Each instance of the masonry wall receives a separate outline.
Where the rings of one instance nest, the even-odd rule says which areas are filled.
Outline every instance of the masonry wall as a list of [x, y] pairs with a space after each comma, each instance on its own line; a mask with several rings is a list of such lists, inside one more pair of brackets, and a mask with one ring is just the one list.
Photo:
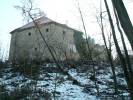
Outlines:
[[[10, 61], [15, 59], [15, 60], [19, 61], [24, 60], [32, 60], [36, 59], [39, 60], [52, 59], [51, 55], [48, 50], [45, 44], [37, 30], [34, 28], [30, 28], [25, 30], [13, 33], [12, 33], [10, 49], [9, 59]], [[41, 30], [43, 34], [43, 35], [54, 53], [59, 59], [64, 60], [67, 58], [68, 59], [78, 59], [78, 57], [79, 57], [77, 52], [76, 49], [74, 42], [73, 36], [74, 32], [73, 30], [63, 26], [59, 25], [55, 24], [57, 23], [52, 23], [50, 24], [46, 24], [45, 26], [41, 26]]]
[[77, 53], [74, 41], [73, 34], [74, 36], [74, 31], [72, 29], [66, 28], [62, 26], [56, 25], [56, 23], [54, 24], [52, 24], [52, 32], [50, 33], [53, 33], [53, 38], [56, 37], [55, 40], [56, 41], [52, 43], [58, 43], [55, 45], [56, 47], [61, 49], [60, 52], [56, 52], [62, 54], [62, 55], [66, 55], [64, 54], [66, 53], [68, 59], [73, 59], [71, 58], [77, 59], [78, 56]]

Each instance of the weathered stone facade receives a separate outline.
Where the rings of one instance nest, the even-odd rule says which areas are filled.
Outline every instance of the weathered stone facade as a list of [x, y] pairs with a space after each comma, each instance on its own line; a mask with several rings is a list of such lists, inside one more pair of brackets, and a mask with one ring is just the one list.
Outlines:
[[[15, 61], [28, 60], [39, 60], [52, 59], [51, 55], [42, 38], [39, 32], [38, 31], [34, 26], [35, 25], [28, 25], [28, 24], [11, 32], [11, 39], [10, 50], [9, 59], [10, 61], [17, 60]], [[79, 58], [79, 55], [76, 49], [76, 48], [73, 35], [76, 30], [72, 29], [65, 25], [57, 23], [57, 22], [52, 21], [48, 21], [45, 23], [41, 23], [41, 25], [39, 26], [43, 35], [45, 38], [48, 44], [54, 53], [57, 58], [61, 60], [70, 59], [75, 59], [75, 60]], [[29, 24], [31, 24], [30, 22]]]

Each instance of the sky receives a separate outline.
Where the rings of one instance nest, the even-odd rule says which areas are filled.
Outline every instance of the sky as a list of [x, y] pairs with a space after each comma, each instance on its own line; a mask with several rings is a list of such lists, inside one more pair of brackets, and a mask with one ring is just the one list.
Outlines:
[[[83, 31], [83, 28], [80, 15], [78, 11], [77, 6], [76, 0], [34, 0], [34, 2], [35, 6], [41, 9], [46, 15], [48, 17], [51, 19], [63, 24], [66, 24], [71, 27], [78, 30]], [[1, 11], [0, 18], [0, 50], [2, 49], [3, 54], [4, 54], [7, 58], [9, 53], [10, 41], [11, 37], [10, 32], [15, 29], [19, 27], [20, 27], [26, 23], [23, 19], [23, 18], [20, 11], [17, 9], [13, 7], [16, 5], [21, 5], [20, 0], [0, 0], [0, 13]], [[95, 42], [101, 44], [103, 44], [102, 38], [101, 36], [99, 27], [96, 20], [96, 16], [98, 15], [98, 12], [100, 0], [79, 0], [80, 6], [83, 13], [84, 18], [87, 31], [87, 34], [93, 38], [94, 38]], [[131, 19], [133, 19], [133, 15], [132, 11], [133, 7], [133, 0], [123, 0], [125, 4]]]

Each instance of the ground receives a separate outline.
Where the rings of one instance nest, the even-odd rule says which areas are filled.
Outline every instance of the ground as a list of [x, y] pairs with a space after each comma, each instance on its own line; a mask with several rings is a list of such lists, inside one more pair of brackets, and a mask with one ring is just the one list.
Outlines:
[[[79, 82], [81, 83], [81, 85], [75, 84], [75, 82], [69, 79], [68, 76], [63, 74], [62, 72], [58, 71], [57, 67], [53, 64], [48, 64], [40, 65], [39, 67], [34, 70], [29, 70], [28, 73], [24, 73], [23, 71], [19, 71], [10, 66], [11, 65], [6, 65], [6, 67], [0, 69], [0, 100], [117, 100], [123, 100], [122, 97], [126, 100], [130, 99], [129, 98], [128, 90], [127, 88], [125, 80], [119, 65], [116, 67], [117, 71], [117, 73], [116, 73], [118, 77], [117, 82], [118, 80], [119, 95], [115, 95], [114, 93], [113, 86], [113, 82], [111, 70], [109, 66], [95, 66], [96, 70], [97, 70], [96, 75], [96, 77], [100, 93], [100, 96], [95, 95], [97, 94], [94, 83], [92, 71], [92, 66], [78, 66], [75, 68], [70, 68], [68, 69], [68, 73], [75, 79]], [[36, 67], [32, 67], [32, 69], [34, 68]]]

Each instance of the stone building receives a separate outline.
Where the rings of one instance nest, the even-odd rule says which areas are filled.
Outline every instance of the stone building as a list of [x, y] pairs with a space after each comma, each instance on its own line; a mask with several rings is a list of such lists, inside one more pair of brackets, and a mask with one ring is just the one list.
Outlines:
[[[50, 53], [40, 34], [35, 26], [33, 22], [31, 22], [21, 27], [16, 29], [11, 32], [11, 40], [9, 56], [9, 61], [14, 61], [12, 60], [18, 61], [22, 61], [27, 60], [25, 61], [39, 60], [43, 60], [41, 61], [48, 59], [52, 60], [51, 54]], [[46, 17], [42, 17], [36, 20], [37, 23], [39, 23], [39, 28], [43, 34], [43, 38], [44, 36], [46, 40], [53, 52], [56, 57], [57, 58], [61, 60], [71, 59], [75, 59], [75, 60], [79, 58], [79, 55], [76, 49], [75, 41], [74, 36], [76, 33], [80, 33], [80, 32], [71, 28], [66, 25], [58, 23]]]

